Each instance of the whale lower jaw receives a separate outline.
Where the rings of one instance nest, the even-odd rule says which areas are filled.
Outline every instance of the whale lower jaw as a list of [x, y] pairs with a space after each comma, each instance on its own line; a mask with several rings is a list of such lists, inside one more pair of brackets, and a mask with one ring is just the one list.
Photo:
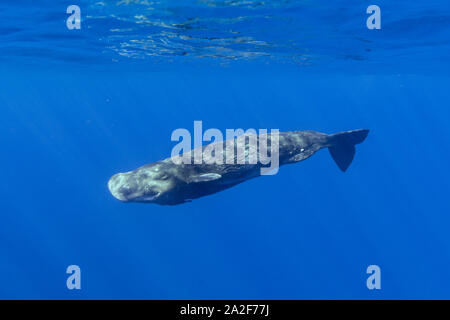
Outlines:
[[158, 193], [154, 195], [150, 195], [138, 197], [131, 200], [133, 202], [149, 202], [153, 201], [159, 197], [161, 193]]

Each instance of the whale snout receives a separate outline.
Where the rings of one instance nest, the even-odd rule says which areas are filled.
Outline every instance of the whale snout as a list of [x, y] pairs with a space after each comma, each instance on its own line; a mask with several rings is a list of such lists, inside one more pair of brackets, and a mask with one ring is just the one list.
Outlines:
[[118, 173], [111, 177], [109, 181], [108, 182], [108, 187], [112, 195], [117, 199], [125, 202], [129, 201], [128, 194], [132, 193], [131, 186], [128, 185], [126, 180], [126, 174], [122, 173]]
[[161, 192], [152, 188], [152, 186], [146, 183], [145, 179], [142, 179], [142, 174], [137, 174], [134, 172], [129, 172], [125, 173], [119, 173], [111, 177], [108, 183], [108, 187], [112, 195], [117, 199], [123, 202], [151, 202], [158, 198], [161, 194]]

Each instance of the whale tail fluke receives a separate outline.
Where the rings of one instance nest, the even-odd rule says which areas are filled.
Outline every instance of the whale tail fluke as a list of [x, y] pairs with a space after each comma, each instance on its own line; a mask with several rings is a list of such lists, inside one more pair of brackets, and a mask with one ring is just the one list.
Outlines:
[[354, 157], [355, 153], [355, 145], [363, 142], [366, 138], [369, 132], [369, 129], [357, 129], [359, 130], [354, 130], [337, 133], [329, 136], [329, 151], [332, 157], [340, 169], [345, 172], [350, 165]]

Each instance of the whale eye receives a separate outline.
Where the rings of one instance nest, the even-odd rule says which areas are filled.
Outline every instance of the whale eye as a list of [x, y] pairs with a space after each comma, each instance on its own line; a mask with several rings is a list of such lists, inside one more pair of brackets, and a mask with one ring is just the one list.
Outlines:
[[142, 173], [141, 175], [140, 173], [140, 178], [143, 179], [144, 179], [148, 178], [148, 174], [146, 173]]
[[161, 174], [156, 177], [156, 179], [161, 180], [166, 180], [170, 177], [166, 174], [164, 173]]

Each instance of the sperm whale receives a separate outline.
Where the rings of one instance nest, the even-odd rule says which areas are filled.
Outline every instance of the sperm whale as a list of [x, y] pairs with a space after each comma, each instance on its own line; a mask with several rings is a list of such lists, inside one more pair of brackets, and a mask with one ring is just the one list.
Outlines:
[[[207, 147], [201, 147], [201, 150], [192, 149], [187, 155], [192, 158], [197, 151], [201, 153], [204, 161], [200, 164], [188, 163], [178, 163], [173, 157], [145, 165], [129, 172], [115, 174], [108, 182], [108, 187], [112, 195], [117, 199], [123, 202], [135, 202], [154, 203], [162, 205], [177, 205], [230, 188], [236, 185], [261, 175], [261, 169], [264, 165], [260, 162], [254, 163], [247, 163], [238, 159], [239, 155], [232, 153], [235, 160], [231, 163], [212, 163], [207, 159], [212, 155], [206, 152]], [[315, 131], [294, 131], [252, 136], [249, 134], [236, 142], [238, 147], [248, 148], [243, 157], [248, 158], [254, 155], [258, 158], [259, 147], [248, 147], [248, 141], [254, 137], [258, 143], [263, 139], [271, 144], [277, 143], [279, 166], [300, 162], [310, 157], [321, 149], [327, 148], [337, 165], [342, 171], [346, 171], [353, 160], [355, 153], [355, 145], [362, 143], [368, 135], [369, 129], [359, 129], [331, 134], [327, 134]], [[227, 146], [227, 141], [219, 142], [224, 154], [232, 152]]]

